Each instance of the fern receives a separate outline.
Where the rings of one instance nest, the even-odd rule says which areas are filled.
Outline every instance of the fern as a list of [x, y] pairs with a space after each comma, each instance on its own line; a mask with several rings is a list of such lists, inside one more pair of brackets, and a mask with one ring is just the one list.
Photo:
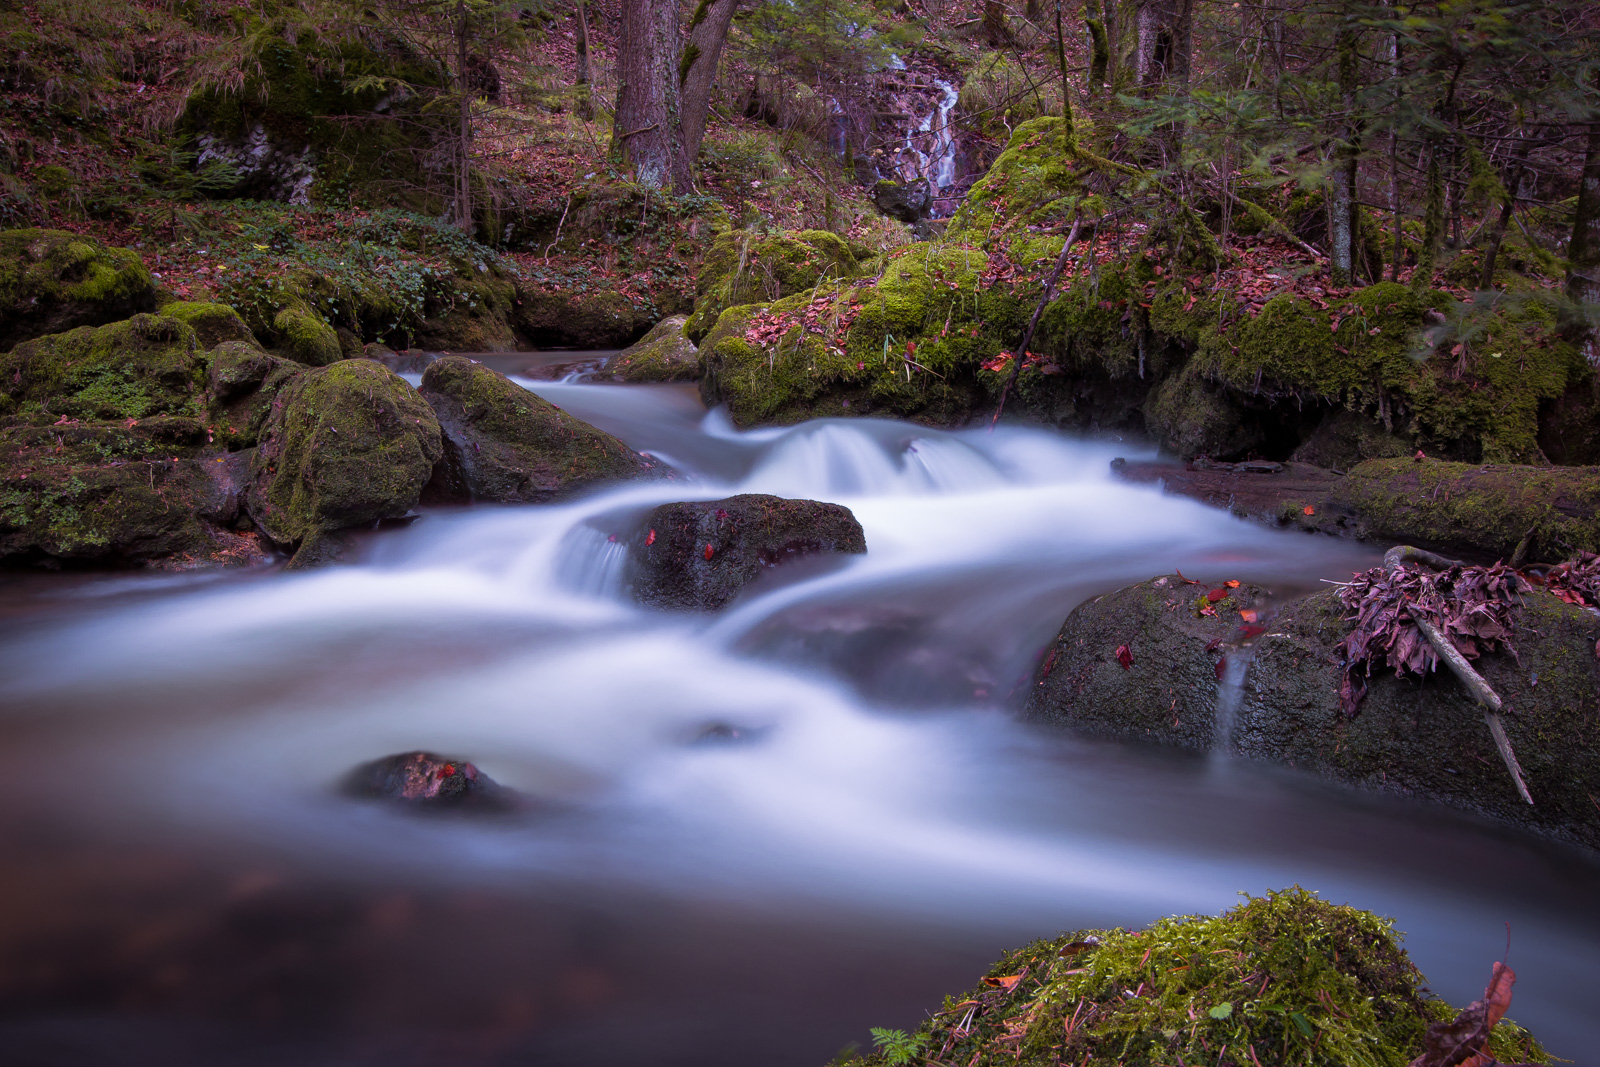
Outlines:
[[869, 1030], [876, 1048], [882, 1055], [884, 1063], [889, 1067], [902, 1067], [911, 1063], [926, 1043], [926, 1035], [920, 1034], [909, 1035], [902, 1030], [873, 1027]]

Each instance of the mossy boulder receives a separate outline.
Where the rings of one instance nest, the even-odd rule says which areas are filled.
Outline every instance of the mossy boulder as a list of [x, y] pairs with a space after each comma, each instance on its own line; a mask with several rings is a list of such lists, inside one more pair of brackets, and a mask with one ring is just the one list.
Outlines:
[[140, 313], [124, 321], [98, 327], [87, 326], [27, 341], [0, 357], [0, 418], [11, 414], [44, 422], [64, 417], [87, 419], [142, 419], [155, 415], [202, 416], [207, 364], [194, 330], [179, 318]]
[[1345, 472], [1367, 459], [1389, 459], [1407, 456], [1411, 453], [1411, 442], [1369, 416], [1347, 409], [1339, 409], [1328, 414], [1290, 456], [1293, 461]]
[[454, 270], [450, 283], [430, 300], [427, 313], [417, 332], [414, 346], [433, 351], [460, 352], [490, 352], [513, 351], [519, 347], [511, 324], [518, 298], [515, 284], [496, 267], [459, 261], [453, 264]]
[[[944, 1063], [980, 1067], [1069, 1063], [1085, 1067], [1149, 1067], [1177, 1063], [1254, 1067], [1259, 1064], [1303, 1064], [1312, 1067], [1403, 1067], [1421, 1053], [1428, 1026], [1457, 1016], [1451, 1006], [1435, 997], [1402, 947], [1391, 921], [1348, 905], [1333, 904], [1297, 887], [1248, 899], [1220, 915], [1162, 918], [1144, 929], [1075, 930], [1007, 952], [971, 990], [949, 998], [913, 1035], [884, 1033], [878, 1052], [845, 1062], [866, 1067]], [[1491, 1032], [1488, 1049], [1501, 1063], [1550, 1062], [1532, 1035], [1509, 1020], [1501, 1020]]]
[[312, 366], [325, 366], [344, 358], [344, 352], [335, 329], [302, 303], [296, 302], [277, 311], [272, 322], [277, 348], [280, 354], [297, 362]]
[[63, 231], [40, 229], [0, 230], [0, 351], [8, 350], [22, 341], [79, 327], [101, 325], [156, 308], [155, 282], [135, 251], [105, 246], [96, 239]]
[[[1045, 654], [1026, 707], [1025, 717], [1088, 735], [1204, 750], [1226, 744], [1242, 756], [1288, 765], [1358, 786], [1421, 797], [1487, 813], [1594, 847], [1600, 846], [1600, 814], [1588, 794], [1600, 776], [1600, 740], [1592, 726], [1600, 707], [1600, 617], [1539, 591], [1527, 594], [1513, 639], [1518, 656], [1488, 653], [1474, 664], [1506, 702], [1505, 728], [1524, 770], [1537, 806], [1525, 805], [1502, 764], [1479, 706], [1452, 675], [1400, 678], [1384, 668], [1375, 671], [1357, 716], [1347, 719], [1338, 703], [1343, 671], [1337, 648], [1350, 627], [1334, 590], [1290, 601], [1272, 614], [1267, 591], [1244, 585], [1212, 603], [1206, 588], [1166, 575], [1106, 594], [1073, 610]], [[1243, 677], [1234, 711], [1220, 702], [1219, 678]], [[1247, 622], [1241, 611], [1259, 612], [1260, 628]]]
[[158, 314], [183, 322], [194, 331], [200, 348], [209, 350], [225, 342], [235, 342], [253, 346], [257, 344], [255, 337], [240, 315], [229, 305], [211, 302], [174, 301], [161, 306]]
[[266, 557], [254, 536], [234, 529], [239, 519], [239, 494], [245, 471], [244, 458], [204, 454], [208, 431], [197, 418], [159, 415], [152, 418], [122, 423], [68, 421], [58, 425], [37, 426], [15, 421], [0, 427], [0, 558], [12, 563], [58, 565], [63, 561], [118, 565], [157, 563], [166, 566], [255, 563]]
[[867, 550], [864, 532], [850, 510], [840, 505], [757, 494], [744, 494], [720, 500], [674, 503], [659, 506], [648, 513], [629, 545], [628, 579], [636, 599], [650, 606], [670, 609], [716, 611], [726, 606], [743, 588], [769, 570], [811, 556], [862, 554]]
[[1600, 551], [1600, 467], [1539, 467], [1493, 464], [1481, 465], [1410, 459], [1369, 460], [1356, 466], [1335, 486], [1334, 500], [1357, 515], [1368, 538], [1490, 558], [1509, 558], [1521, 541], [1531, 534], [1529, 558], [1556, 562], [1580, 551]]
[[1204, 378], [1196, 364], [1191, 361], [1179, 372], [1168, 377], [1150, 392], [1144, 410], [1149, 431], [1167, 449], [1186, 459], [1203, 454], [1217, 459], [1242, 457], [1261, 444], [1265, 438], [1258, 424], [1248, 417], [1243, 400]]
[[698, 350], [685, 331], [687, 317], [679, 315], [666, 318], [659, 323], [640, 341], [609, 359], [602, 370], [618, 380], [638, 384], [697, 380], [700, 374]]
[[615, 438], [592, 427], [484, 365], [461, 356], [447, 356], [428, 364], [420, 394], [431, 406], [443, 431], [443, 454], [427, 488], [427, 500], [433, 503], [465, 503], [470, 502], [529, 503], [546, 501], [608, 483], [647, 475], [657, 470], [654, 464]]
[[405, 515], [417, 502], [443, 450], [438, 422], [429, 406], [406, 381], [378, 364], [360, 358], [294, 374], [274, 397], [251, 463], [251, 482], [244, 501], [251, 518], [274, 543], [306, 553], [305, 562], [320, 558], [319, 543], [330, 534]]
[[886, 215], [906, 224], [915, 224], [927, 216], [933, 205], [933, 190], [926, 181], [898, 182], [887, 178], [874, 183], [873, 199], [875, 206]]
[[698, 279], [696, 306], [687, 326], [687, 336], [698, 344], [716, 323], [723, 311], [735, 306], [773, 301], [812, 289], [825, 280], [841, 280], [859, 277], [864, 267], [846, 240], [828, 231], [810, 230], [766, 236], [747, 230], [734, 230], [717, 235], [705, 257]]
[[960, 424], [999, 389], [1000, 374], [984, 377], [983, 364], [1000, 354], [1005, 339], [1020, 332], [1026, 313], [1017, 297], [1001, 287], [982, 289], [977, 284], [991, 261], [983, 253], [967, 249], [928, 245], [890, 256], [878, 278], [849, 285], [831, 284], [766, 305], [734, 307], [724, 312], [700, 346], [703, 362], [702, 395], [708, 404], [727, 403], [735, 424], [791, 423], [819, 416], [868, 415], [906, 418], [939, 425]]
[[552, 348], [567, 347], [586, 350], [626, 347], [647, 332], [657, 316], [619, 292], [577, 293], [559, 290], [538, 290], [523, 288], [518, 293], [519, 303], [515, 310], [514, 325], [534, 346]]
[[280, 388], [298, 373], [306, 370], [304, 365], [268, 353], [253, 344], [240, 341], [225, 341], [207, 352], [208, 419], [215, 443], [231, 451], [255, 446], [271, 408], [271, 403]]

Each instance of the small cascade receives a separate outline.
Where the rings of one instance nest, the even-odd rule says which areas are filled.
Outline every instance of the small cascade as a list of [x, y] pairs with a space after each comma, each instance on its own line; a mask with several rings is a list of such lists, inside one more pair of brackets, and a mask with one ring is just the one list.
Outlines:
[[1215, 713], [1212, 757], [1213, 761], [1225, 761], [1231, 758], [1233, 750], [1233, 735], [1236, 727], [1238, 710], [1243, 698], [1243, 686], [1254, 652], [1248, 647], [1228, 649], [1219, 665], [1218, 688]]

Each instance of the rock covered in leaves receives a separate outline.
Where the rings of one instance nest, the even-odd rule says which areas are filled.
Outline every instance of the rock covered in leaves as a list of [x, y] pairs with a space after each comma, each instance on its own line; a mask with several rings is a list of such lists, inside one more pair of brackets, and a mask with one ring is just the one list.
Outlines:
[[351, 796], [387, 801], [400, 806], [421, 810], [481, 809], [503, 810], [514, 806], [511, 793], [469, 762], [420, 751], [390, 755], [357, 767], [344, 779], [343, 790]]
[[744, 494], [720, 500], [664, 504], [650, 511], [629, 546], [629, 577], [635, 597], [644, 604], [663, 608], [716, 611], [728, 604], [743, 588], [769, 569], [806, 557], [830, 554], [861, 554], [867, 552], [864, 532], [850, 510], [840, 505], [809, 500], [795, 500], [760, 494]]
[[700, 374], [698, 351], [685, 333], [686, 315], [664, 318], [640, 341], [607, 360], [602, 370], [618, 380], [631, 383], [679, 382], [697, 380]]
[[[946, 1001], [914, 1034], [875, 1030], [878, 1052], [850, 1062], [861, 1067], [903, 1064], [960, 1064], [970, 1067], [1072, 1064], [1081, 1067], [1149, 1067], [1179, 1063], [1242, 1067], [1272, 1064], [1309, 1064], [1318, 1067], [1403, 1067], [1424, 1049], [1432, 1030], [1456, 1014], [1429, 992], [1389, 921], [1347, 905], [1334, 905], [1298, 887], [1253, 898], [1216, 917], [1193, 916], [1162, 919], [1143, 930], [1080, 930], [1030, 944], [1003, 956], [973, 988]], [[1479, 1044], [1502, 1063], [1550, 1062], [1529, 1032], [1505, 1019], [1503, 1003]]]
[[0, 230], [0, 352], [27, 339], [87, 326], [102, 325], [155, 309], [155, 282], [135, 251], [106, 246], [93, 238], [64, 231], [41, 229]]
[[507, 503], [539, 503], [602, 484], [652, 474], [658, 467], [620, 441], [579, 420], [488, 367], [462, 356], [446, 356], [428, 365], [420, 391], [437, 416], [444, 435], [444, 455], [428, 486], [428, 501], [440, 503], [494, 502]]
[[[1075, 608], [1042, 659], [1026, 709], [1028, 718], [1096, 736], [1206, 750], [1217, 744], [1219, 683], [1225, 658], [1248, 656], [1230, 735], [1235, 752], [1373, 789], [1428, 798], [1502, 817], [1592, 847], [1600, 846], [1600, 812], [1589, 795], [1600, 776], [1600, 737], [1592, 727], [1600, 708], [1600, 615], [1538, 589], [1522, 596], [1514, 634], [1517, 656], [1488, 650], [1473, 664], [1505, 701], [1504, 723], [1536, 804], [1531, 808], [1519, 799], [1477, 705], [1455, 677], [1441, 672], [1402, 677], [1376, 665], [1355, 718], [1341, 710], [1340, 692], [1346, 678], [1341, 650], [1353, 627], [1351, 613], [1334, 590], [1286, 602], [1269, 614], [1264, 592], [1247, 586], [1215, 603], [1217, 618], [1197, 614], [1210, 591], [1167, 575], [1118, 590]], [[1119, 666], [1116, 651], [1126, 645], [1132, 664]], [[1240, 611], [1257, 611], [1255, 623], [1241, 617]]]
[[301, 371], [288, 380], [274, 398], [251, 464], [251, 483], [246, 501], [251, 518], [275, 543], [298, 549], [291, 566], [322, 560], [317, 543], [328, 534], [402, 516], [415, 506], [442, 452], [439, 424], [430, 408], [407, 382], [376, 363], [364, 359], [340, 361], [326, 367]]

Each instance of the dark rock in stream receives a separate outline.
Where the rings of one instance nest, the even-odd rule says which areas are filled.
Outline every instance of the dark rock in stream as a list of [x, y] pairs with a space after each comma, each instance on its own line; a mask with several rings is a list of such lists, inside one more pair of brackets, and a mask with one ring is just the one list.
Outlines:
[[864, 531], [848, 508], [834, 504], [757, 494], [745, 494], [721, 500], [674, 503], [659, 506], [648, 514], [629, 546], [629, 577], [635, 598], [652, 607], [716, 611], [727, 605], [747, 585], [768, 570], [809, 556], [866, 553]]
[[444, 454], [433, 471], [424, 499], [430, 503], [537, 503], [608, 483], [660, 473], [662, 468], [613, 437], [583, 422], [490, 368], [463, 356], [446, 356], [427, 365], [420, 392], [436, 413], [444, 434]]
[[515, 794], [492, 780], [471, 763], [420, 751], [414, 751], [381, 758], [355, 768], [343, 782], [343, 791], [351, 796], [387, 801], [421, 810], [471, 809], [497, 811], [510, 810], [517, 806]]
[[[1342, 670], [1337, 647], [1350, 628], [1335, 590], [1290, 601], [1270, 614], [1265, 591], [1244, 585], [1211, 602], [1209, 588], [1165, 575], [1109, 593], [1074, 609], [1043, 657], [1024, 715], [1090, 735], [1209, 751], [1230, 733], [1232, 751], [1367, 788], [1427, 798], [1504, 818], [1589, 847], [1600, 847], [1600, 660], [1596, 653], [1600, 616], [1539, 590], [1527, 594], [1515, 635], [1516, 656], [1488, 652], [1473, 664], [1505, 701], [1504, 723], [1535, 801], [1531, 808], [1520, 799], [1496, 749], [1479, 706], [1454, 676], [1438, 672], [1420, 682], [1375, 669], [1358, 715], [1346, 719], [1338, 704]], [[1231, 726], [1217, 722], [1226, 657], [1248, 657]]]

